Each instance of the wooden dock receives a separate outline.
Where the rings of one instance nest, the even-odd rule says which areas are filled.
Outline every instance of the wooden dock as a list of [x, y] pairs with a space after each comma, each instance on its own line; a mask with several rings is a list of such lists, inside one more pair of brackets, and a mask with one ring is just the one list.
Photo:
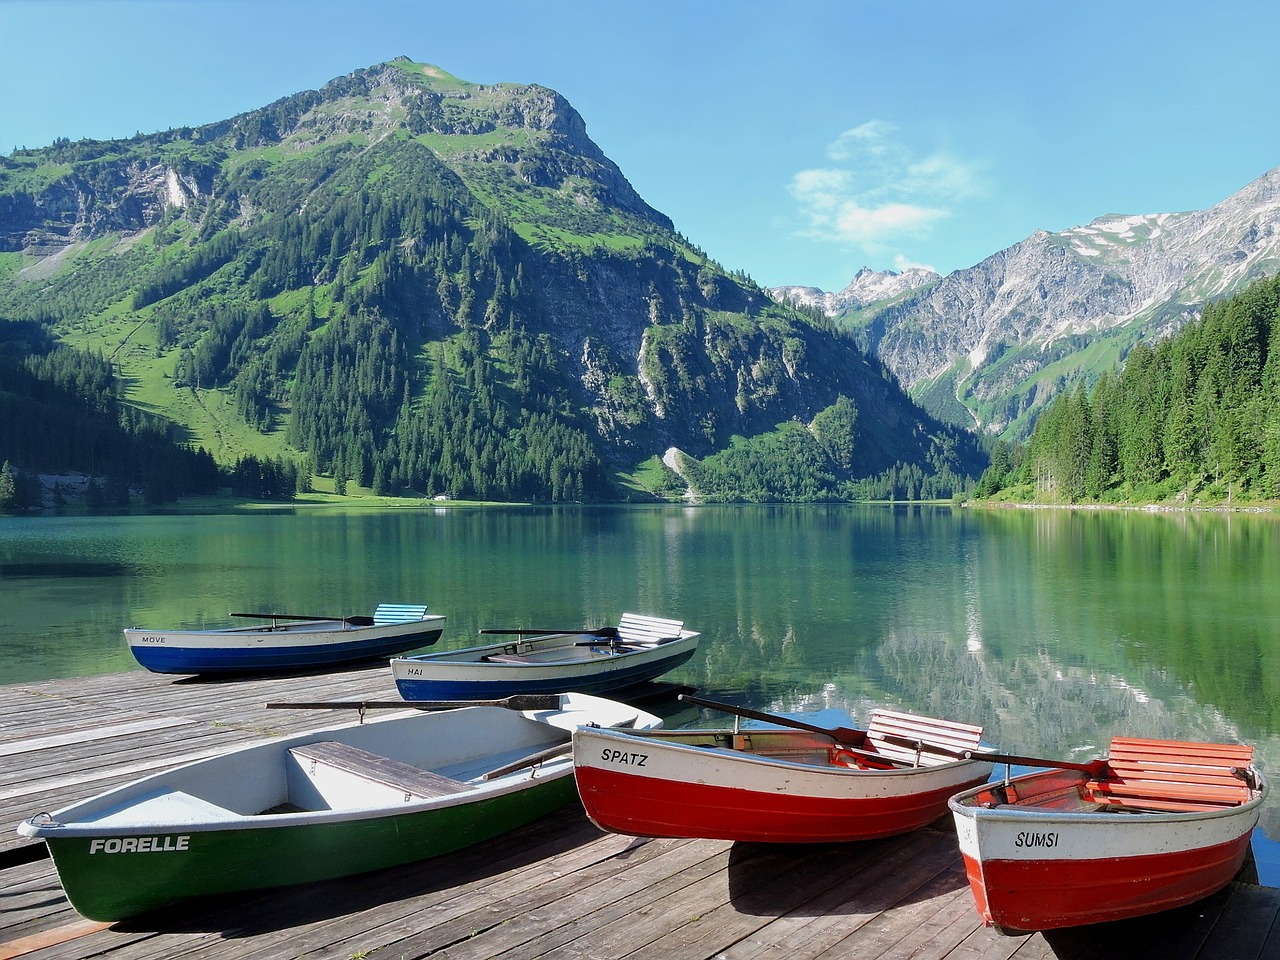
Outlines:
[[841, 957], [910, 960], [1141, 960], [1276, 960], [1280, 955], [1280, 890], [1238, 882], [1200, 904], [1150, 918], [1046, 935], [1006, 937], [979, 926], [949, 820], [900, 838], [872, 842], [807, 846], [752, 845], [700, 840], [642, 840], [601, 833], [573, 806], [501, 838], [435, 860], [319, 884], [212, 899], [149, 922], [93, 923], [73, 913], [42, 847], [12, 832], [21, 819], [160, 769], [262, 738], [332, 724], [344, 718], [327, 711], [266, 710], [267, 701], [397, 699], [385, 665], [331, 675], [197, 683], [137, 672], [0, 687], [0, 958], [146, 960], [205, 957], [406, 960], [422, 957], [521, 960], [544, 957], [601, 960], [804, 960]]

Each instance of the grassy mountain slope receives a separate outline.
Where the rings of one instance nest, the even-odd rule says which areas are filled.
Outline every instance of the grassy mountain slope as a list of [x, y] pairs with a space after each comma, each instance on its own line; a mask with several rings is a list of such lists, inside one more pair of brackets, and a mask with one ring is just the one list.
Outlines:
[[[971, 439], [923, 414], [851, 339], [770, 301], [748, 278], [732, 276], [680, 237], [666, 217], [649, 207], [587, 136], [582, 118], [555, 92], [533, 85], [474, 85], [404, 59], [361, 71], [224, 122], [118, 141], [61, 143], [0, 158], [0, 318], [39, 323], [63, 343], [103, 354], [121, 372], [128, 404], [173, 419], [186, 439], [227, 464], [244, 455], [307, 457], [316, 471], [381, 489], [497, 498], [596, 499], [620, 495], [615, 483], [674, 447], [709, 465], [732, 446], [771, 450], [768, 438], [802, 424], [815, 496], [839, 495], [843, 485], [906, 464], [973, 475], [982, 460]], [[788, 497], [789, 481], [765, 487], [764, 497]], [[720, 476], [716, 496], [736, 496]]]

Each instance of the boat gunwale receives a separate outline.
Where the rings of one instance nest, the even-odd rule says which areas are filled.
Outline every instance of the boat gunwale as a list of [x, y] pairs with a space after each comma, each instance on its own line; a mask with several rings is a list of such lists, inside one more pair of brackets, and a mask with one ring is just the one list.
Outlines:
[[[1255, 765], [1251, 764], [1245, 769], [1255, 784], [1249, 787], [1250, 797], [1238, 804], [1224, 805], [1217, 809], [1183, 811], [1134, 808], [1118, 811], [1100, 808], [1092, 810], [1073, 810], [1049, 807], [1032, 803], [1002, 803], [991, 808], [972, 802], [977, 796], [1004, 781], [993, 781], [958, 793], [947, 801], [953, 814], [978, 822], [993, 823], [1003, 821], [1022, 823], [1029, 821], [1071, 824], [1127, 824], [1134, 825], [1174, 823], [1223, 819], [1244, 815], [1260, 806], [1265, 801], [1269, 789], [1265, 777]], [[1015, 783], [1036, 778], [1047, 779], [1072, 772], [1054, 769], [1039, 773], [1025, 774], [1011, 780]], [[1085, 783], [1086, 775], [1081, 772], [1078, 780]]]
[[[225, 818], [180, 823], [150, 822], [104, 824], [100, 821], [63, 822], [62, 818], [78, 816], [83, 809], [109, 810], [113, 800], [126, 805], [153, 791], [185, 792], [181, 786], [165, 782], [186, 771], [217, 761], [228, 762], [237, 757], [256, 757], [275, 752], [282, 758], [293, 747], [336, 739], [344, 731], [386, 724], [421, 722], [429, 716], [411, 708], [361, 723], [345, 723], [282, 738], [269, 737], [223, 752], [209, 754], [88, 797], [50, 812], [42, 811], [22, 820], [16, 828], [19, 834], [51, 841], [102, 836], [139, 836], [169, 833], [212, 833], [227, 830], [270, 829], [392, 817], [459, 806], [529, 789], [531, 781], [552, 782], [573, 774], [572, 753], [532, 763], [487, 781], [474, 777], [464, 782], [475, 789], [446, 795], [372, 806], [266, 813], [237, 814], [229, 810]], [[572, 745], [572, 731], [521, 711], [510, 711], [500, 707], [477, 705], [445, 711], [452, 714], [479, 710], [509, 718], [514, 730], [518, 717], [549, 735], [522, 747], [530, 749]], [[566, 704], [558, 711], [537, 711], [533, 713], [583, 713]], [[495, 760], [505, 755], [500, 750], [491, 754]], [[36, 822], [47, 816], [48, 822]]]
[[[661, 744], [669, 749], [681, 751], [696, 751], [698, 755], [716, 755], [737, 762], [773, 767], [782, 766], [823, 776], [891, 778], [924, 774], [950, 772], [971, 765], [995, 766], [991, 761], [982, 759], [980, 752], [968, 759], [957, 759], [937, 764], [907, 767], [901, 766], [882, 769], [870, 769], [831, 764], [821, 765], [782, 758], [764, 757], [729, 747], [672, 743], [672, 734], [734, 733], [731, 729], [687, 728], [672, 730], [617, 730], [606, 728], [590, 728], [574, 732], [575, 741], [579, 736], [604, 736], [625, 742], [628, 738]], [[736, 734], [790, 734], [793, 732], [778, 728], [740, 728]], [[839, 746], [839, 741], [830, 736], [831, 744]], [[819, 734], [807, 734], [811, 736], [823, 736]]]
[[[569, 638], [587, 635], [571, 633], [548, 634], [522, 638], [517, 641], [509, 641], [449, 650], [437, 650], [423, 654], [393, 657], [390, 662], [394, 674], [399, 663], [404, 663], [418, 666], [431, 664], [470, 665], [481, 667], [488, 671], [506, 668], [520, 669], [574, 666], [610, 662], [656, 652], [684, 648], [689, 640], [697, 639], [702, 635], [697, 631], [682, 630], [679, 636], [658, 644], [640, 646], [619, 652], [593, 657], [524, 663], [492, 662], [483, 659], [488, 655], [505, 653], [524, 654], [591, 645], [583, 641], [573, 641]], [[599, 645], [609, 646], [609, 639], [602, 639]]]

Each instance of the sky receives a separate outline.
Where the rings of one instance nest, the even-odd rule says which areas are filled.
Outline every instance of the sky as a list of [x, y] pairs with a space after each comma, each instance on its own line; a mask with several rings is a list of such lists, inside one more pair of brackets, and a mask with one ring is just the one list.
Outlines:
[[1205, 210], [1280, 164], [1276, 93], [1280, 88], [1280, 5], [1273, 0], [990, 0], [296, 0], [0, 0], [0, 156], [66, 139], [111, 139], [222, 120], [397, 56], [432, 64], [466, 81], [536, 83], [555, 89], [579, 111], [591, 136], [649, 204], [669, 216], [682, 234], [730, 271], [743, 271], [763, 286], [803, 285], [838, 291], [864, 266], [880, 271], [924, 265], [944, 274], [973, 265], [1039, 230], [1060, 231], [1108, 215]]

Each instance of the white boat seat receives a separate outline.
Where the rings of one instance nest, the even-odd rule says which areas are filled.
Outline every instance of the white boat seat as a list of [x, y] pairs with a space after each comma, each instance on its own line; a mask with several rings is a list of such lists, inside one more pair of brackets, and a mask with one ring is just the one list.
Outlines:
[[632, 613], [624, 613], [620, 619], [617, 629], [617, 638], [618, 642], [645, 645], [653, 645], [680, 638], [683, 628], [683, 621], [655, 617]]
[[289, 751], [323, 795], [327, 792], [319, 781], [323, 778], [342, 788], [347, 795], [354, 792], [349, 784], [343, 785], [340, 781], [353, 779], [404, 793], [404, 801], [451, 795], [475, 789], [467, 783], [337, 741], [322, 741], [292, 747]]
[[384, 603], [377, 605], [373, 619], [373, 625], [380, 626], [425, 619], [427, 610], [427, 605]]
[[[953, 762], [957, 759], [951, 752], [978, 751], [983, 730], [980, 726], [881, 709], [875, 709], [867, 728], [867, 743], [879, 754], [889, 759], [914, 765], [929, 766]], [[930, 746], [940, 747], [950, 753], [932, 752]], [[905, 740], [914, 741], [912, 746], [896, 741]]]

